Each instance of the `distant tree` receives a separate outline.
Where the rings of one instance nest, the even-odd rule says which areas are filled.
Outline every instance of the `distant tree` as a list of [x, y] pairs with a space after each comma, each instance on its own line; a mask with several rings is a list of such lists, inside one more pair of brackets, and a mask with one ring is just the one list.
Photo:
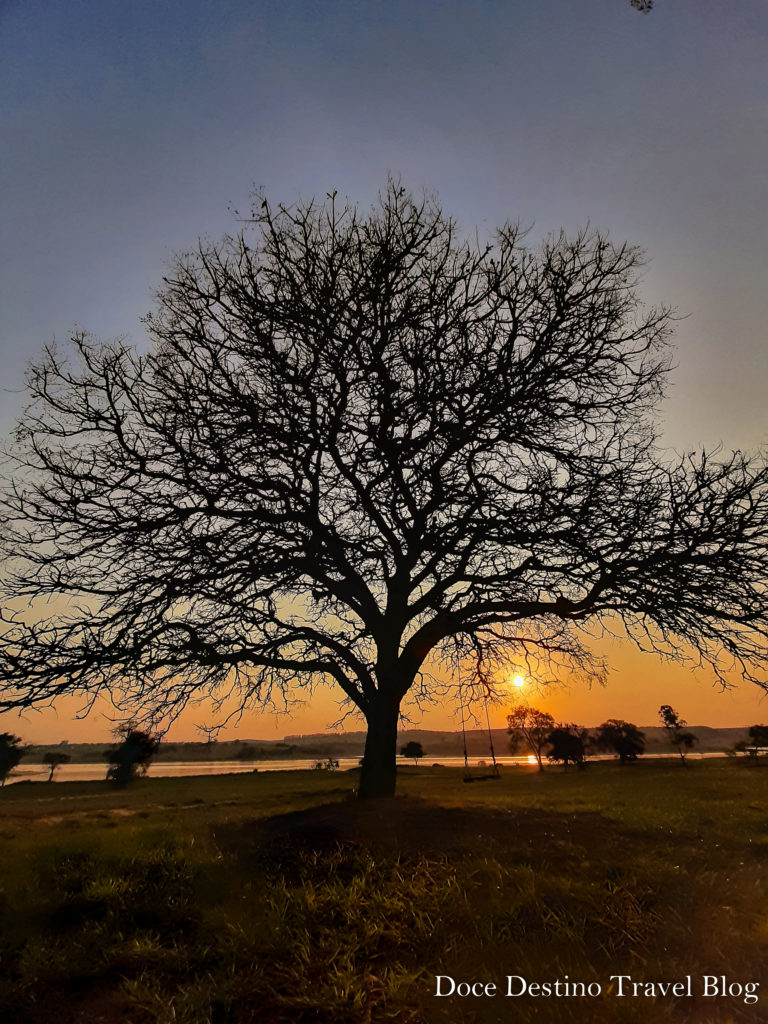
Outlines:
[[56, 768], [71, 761], [71, 756], [66, 753], [55, 751], [45, 753], [42, 762], [49, 766], [49, 773], [48, 782], [52, 782]]
[[728, 757], [733, 757], [739, 754], [742, 754], [752, 759], [756, 759], [758, 753], [757, 748], [753, 746], [746, 740], [740, 740], [725, 752]]
[[645, 734], [634, 725], [623, 720], [611, 719], [603, 723], [598, 729], [593, 740], [594, 745], [597, 749], [614, 751], [619, 755], [621, 764], [636, 760], [645, 751]]
[[106, 752], [110, 767], [107, 772], [107, 779], [120, 786], [124, 786], [137, 777], [145, 775], [152, 760], [160, 745], [160, 738], [136, 727], [134, 723], [129, 722], [118, 727], [115, 731], [116, 738], [121, 739], [120, 744]]
[[758, 724], [751, 726], [748, 734], [750, 743], [756, 748], [768, 748], [768, 725]]
[[750, 727], [748, 734], [748, 739], [737, 742], [733, 749], [734, 753], [743, 753], [755, 761], [759, 754], [768, 748], [768, 725], [757, 724]]
[[687, 724], [669, 704], [660, 706], [659, 715], [671, 745], [675, 747], [681, 759], [685, 764], [685, 756], [698, 741], [698, 737], [686, 729]]
[[419, 759], [424, 756], [424, 751], [421, 743], [414, 741], [410, 741], [402, 747], [400, 751], [401, 756], [413, 759], [415, 765], [417, 764]]
[[569, 762], [574, 764], [581, 768], [586, 767], [586, 743], [588, 736], [588, 730], [581, 726], [571, 723], [559, 723], [550, 733], [548, 739], [549, 750], [547, 756], [550, 761], [562, 762], [566, 771]]
[[204, 735], [205, 739], [206, 745], [210, 747], [217, 742], [218, 734], [222, 727], [219, 725], [210, 725], [202, 724], [196, 726], [196, 729]]
[[654, 0], [630, 0], [630, 5], [634, 8], [642, 13], [649, 13], [652, 9]]
[[27, 751], [20, 737], [14, 735], [9, 733], [2, 733], [0, 736], [0, 786], [4, 786], [7, 777], [10, 773], [19, 763]]
[[527, 746], [535, 757], [540, 771], [543, 771], [542, 755], [555, 725], [553, 717], [549, 714], [536, 709], [524, 703], [520, 703], [512, 708], [507, 717], [508, 732], [510, 736], [510, 747], [514, 750], [518, 750], [522, 746]]

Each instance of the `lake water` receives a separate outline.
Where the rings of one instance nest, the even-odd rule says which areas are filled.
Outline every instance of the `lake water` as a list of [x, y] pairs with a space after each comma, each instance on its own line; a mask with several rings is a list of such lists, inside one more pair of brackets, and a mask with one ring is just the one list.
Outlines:
[[[312, 770], [317, 759], [291, 760], [184, 762], [159, 761], [151, 765], [147, 774], [151, 777], [178, 777], [277, 771]], [[84, 764], [63, 764], [54, 773], [54, 782], [92, 781], [105, 779], [107, 764]], [[7, 780], [7, 784], [25, 781], [46, 781], [50, 769], [44, 765], [22, 763]], [[501, 767], [527, 766], [536, 762], [529, 756], [500, 756], [495, 759]], [[436, 762], [427, 756], [420, 761], [422, 766], [431, 766], [434, 762], [446, 767], [464, 768], [464, 757], [445, 757]], [[339, 771], [352, 769], [358, 766], [360, 758], [339, 758]], [[472, 770], [491, 765], [490, 759], [470, 758], [469, 765]], [[725, 756], [719, 752], [707, 753], [691, 753], [686, 756], [692, 760]], [[612, 760], [615, 756], [610, 754], [591, 755], [590, 760]], [[673, 754], [645, 754], [645, 758], [669, 757]], [[399, 758], [398, 764], [413, 765], [412, 761]]]

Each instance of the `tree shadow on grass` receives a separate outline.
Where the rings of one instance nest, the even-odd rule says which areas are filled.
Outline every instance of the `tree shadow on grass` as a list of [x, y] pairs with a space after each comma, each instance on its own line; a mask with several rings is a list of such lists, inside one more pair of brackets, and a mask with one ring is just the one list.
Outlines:
[[534, 808], [500, 810], [477, 806], [447, 807], [414, 797], [391, 799], [335, 802], [257, 820], [218, 824], [214, 828], [217, 844], [233, 851], [253, 850], [257, 846], [275, 848], [281, 845], [322, 849], [339, 844], [356, 844], [388, 856], [395, 854], [447, 857], [463, 857], [494, 852], [513, 860], [528, 860], [532, 855], [565, 856], [584, 849], [601, 848], [611, 852], [612, 860], [624, 848], [628, 851], [635, 845], [635, 838], [620, 830], [606, 818], [595, 812], [558, 813]]
[[754, 1008], [730, 1004], [701, 1006], [693, 1000], [632, 1006], [608, 996], [587, 1006], [580, 1000], [460, 1000], [435, 997], [435, 975], [503, 982], [508, 973], [541, 982], [561, 977], [605, 983], [612, 972], [674, 980], [691, 972], [760, 978], [763, 946], [745, 916], [768, 872], [757, 856], [734, 871], [727, 852], [691, 844], [691, 837], [630, 829], [592, 811], [560, 812], [538, 808], [492, 809], [475, 805], [449, 807], [405, 796], [394, 800], [344, 801], [265, 818], [210, 824], [212, 842], [191, 845], [110, 861], [89, 852], [57, 859], [40, 908], [42, 928], [24, 950], [6, 951], [30, 983], [17, 992], [14, 1021], [90, 1024], [107, 1019], [145, 1024], [337, 1024], [494, 1024], [514, 1018], [522, 1024], [611, 1024], [755, 1021]]
[[[502, 981], [509, 972], [540, 981], [567, 976], [606, 985], [612, 973], [672, 980], [702, 973], [761, 978], [764, 944], [756, 945], [750, 903], [756, 878], [743, 866], [735, 872], [730, 852], [693, 844], [692, 836], [628, 828], [594, 812], [558, 812], [537, 808], [492, 809], [476, 806], [448, 807], [405, 796], [394, 800], [338, 802], [264, 819], [215, 826], [216, 843], [247, 875], [278, 880], [287, 905], [296, 896], [309, 911], [301, 921], [311, 944], [319, 922], [337, 921], [340, 942], [352, 945], [366, 918], [387, 920], [380, 903], [390, 901], [392, 928], [383, 927], [380, 945], [361, 945], [353, 967], [362, 977], [388, 963], [411, 977], [402, 1000], [418, 1021], [491, 1022], [509, 1020], [510, 1006], [502, 1000], [470, 1003], [434, 997], [435, 974]], [[515, 1020], [632, 1024], [637, 1008], [607, 997], [586, 1007], [577, 1000], [515, 1000]], [[754, 1007], [696, 1000], [643, 1003], [636, 1020], [679, 1021], [754, 1021]], [[383, 1012], [392, 1007], [392, 991], [368, 1007]], [[360, 922], [340, 895], [346, 890], [355, 894]], [[324, 909], [313, 920], [314, 901]], [[422, 916], [430, 919], [431, 929], [422, 929]], [[331, 889], [338, 895], [324, 902]]]

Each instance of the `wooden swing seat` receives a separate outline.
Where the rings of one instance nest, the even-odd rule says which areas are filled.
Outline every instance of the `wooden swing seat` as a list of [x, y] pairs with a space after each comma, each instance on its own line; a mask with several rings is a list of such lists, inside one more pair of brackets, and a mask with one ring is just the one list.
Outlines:
[[463, 780], [465, 783], [469, 783], [477, 781], [485, 781], [495, 779], [499, 779], [501, 776], [497, 765], [492, 770], [488, 771], [484, 770], [482, 774], [473, 774], [466, 770]]

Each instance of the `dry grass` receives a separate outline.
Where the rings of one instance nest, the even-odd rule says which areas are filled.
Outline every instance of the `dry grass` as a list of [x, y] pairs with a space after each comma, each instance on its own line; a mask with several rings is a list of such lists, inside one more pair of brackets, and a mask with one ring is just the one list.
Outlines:
[[[610, 974], [665, 980], [720, 973], [735, 981], [761, 980], [765, 960], [768, 899], [768, 771], [726, 761], [682, 765], [656, 762], [624, 768], [604, 763], [582, 773], [512, 771], [498, 782], [463, 787], [458, 773], [445, 769], [405, 769], [396, 800], [360, 803], [349, 798], [354, 776], [298, 773], [145, 781], [119, 795], [99, 784], [9, 787], [0, 794], [0, 1018], [19, 1024], [97, 1024], [250, 1024], [254, 1022], [326, 1022], [330, 1024], [531, 1021], [602, 1024], [679, 1021], [710, 1024], [762, 1020], [762, 1008], [736, 999], [619, 999], [605, 992]], [[435, 974], [500, 984], [509, 973], [542, 982], [562, 978], [603, 984], [601, 999], [435, 999]]]

